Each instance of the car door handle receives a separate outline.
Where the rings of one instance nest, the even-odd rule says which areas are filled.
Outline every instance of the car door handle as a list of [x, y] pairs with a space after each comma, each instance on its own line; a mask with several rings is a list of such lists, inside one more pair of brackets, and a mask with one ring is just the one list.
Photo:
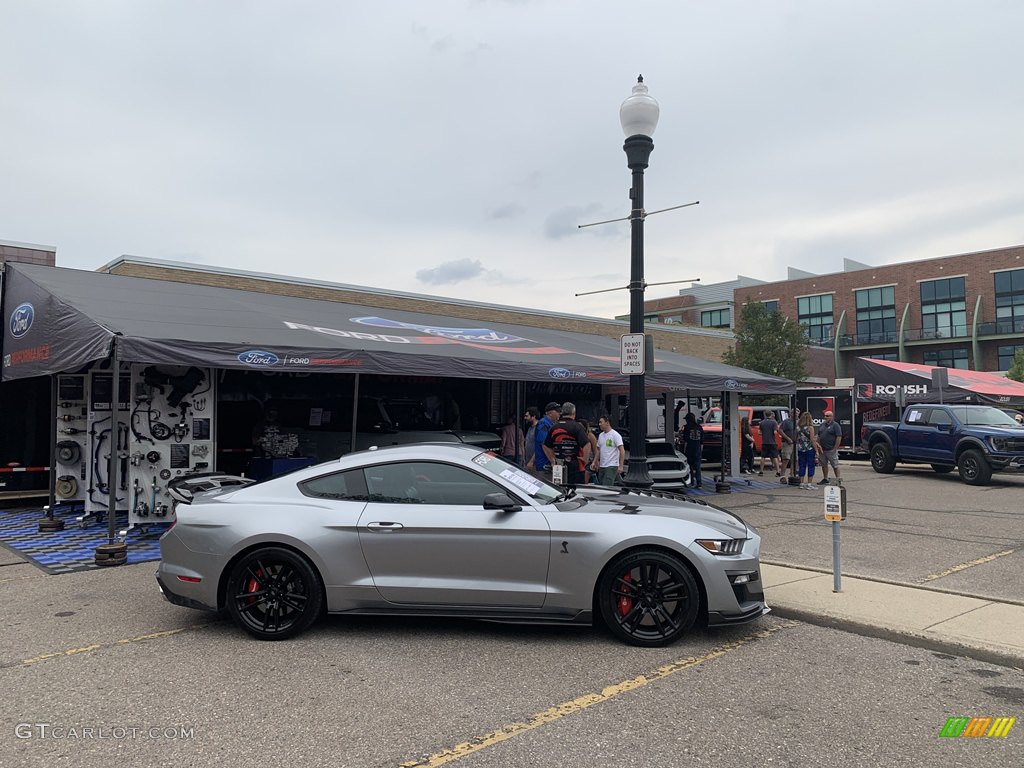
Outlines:
[[366, 526], [370, 531], [379, 532], [390, 532], [401, 529], [404, 527], [401, 523], [393, 522], [371, 522]]

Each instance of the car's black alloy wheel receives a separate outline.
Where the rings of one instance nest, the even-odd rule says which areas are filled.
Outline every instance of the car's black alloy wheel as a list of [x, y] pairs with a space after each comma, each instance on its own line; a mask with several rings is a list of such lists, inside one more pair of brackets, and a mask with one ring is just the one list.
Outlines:
[[982, 453], [976, 449], [968, 449], [961, 454], [958, 460], [959, 475], [965, 483], [972, 485], [987, 485], [991, 478], [992, 469]]
[[873, 469], [879, 473], [888, 474], [893, 472], [896, 464], [896, 461], [891, 449], [887, 443], [881, 442], [872, 447], [870, 453], [870, 458]]
[[696, 619], [700, 598], [696, 582], [688, 567], [676, 556], [657, 550], [643, 550], [623, 555], [614, 561], [605, 569], [598, 587], [598, 600], [602, 618], [612, 634], [628, 644], [647, 647], [663, 646], [674, 642], [689, 630]]
[[320, 614], [322, 603], [320, 579], [306, 560], [290, 550], [276, 547], [268, 547], [251, 552], [238, 561], [232, 571], [227, 587], [227, 608], [234, 621], [253, 636], [265, 640], [277, 640], [291, 637], [307, 628]]

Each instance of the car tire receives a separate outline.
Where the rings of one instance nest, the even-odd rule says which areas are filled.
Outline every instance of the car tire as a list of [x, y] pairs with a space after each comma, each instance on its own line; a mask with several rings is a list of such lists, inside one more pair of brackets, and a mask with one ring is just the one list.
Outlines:
[[871, 447], [870, 456], [872, 468], [878, 473], [889, 474], [893, 472], [896, 464], [896, 460], [888, 443], [880, 442]]
[[976, 449], [968, 449], [961, 454], [958, 460], [958, 467], [961, 480], [967, 484], [979, 486], [988, 484], [991, 478], [992, 470], [983, 453]]
[[299, 634], [310, 626], [319, 616], [322, 608], [322, 584], [318, 575], [306, 559], [291, 550], [279, 547], [264, 547], [248, 553], [233, 566], [228, 582], [225, 601], [228, 613], [236, 624], [259, 640], [284, 640]]
[[696, 581], [689, 568], [680, 557], [658, 550], [638, 550], [621, 555], [607, 566], [599, 579], [597, 589], [597, 601], [601, 617], [613, 636], [630, 645], [645, 647], [661, 647], [675, 642], [691, 628], [696, 620], [700, 604], [700, 593]]
[[947, 465], [931, 464], [932, 470], [938, 474], [945, 474], [951, 472], [954, 468], [953, 466]]

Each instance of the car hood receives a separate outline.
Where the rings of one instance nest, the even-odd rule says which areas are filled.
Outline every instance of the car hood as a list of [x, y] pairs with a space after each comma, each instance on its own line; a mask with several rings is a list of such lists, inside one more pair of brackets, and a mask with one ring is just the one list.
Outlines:
[[706, 526], [732, 538], [745, 538], [749, 536], [748, 527], [743, 519], [728, 511], [710, 505], [705, 502], [669, 496], [660, 493], [619, 489], [617, 493], [606, 489], [579, 487], [576, 492], [577, 496], [587, 500], [585, 512], [594, 513], [651, 515], [677, 519]]

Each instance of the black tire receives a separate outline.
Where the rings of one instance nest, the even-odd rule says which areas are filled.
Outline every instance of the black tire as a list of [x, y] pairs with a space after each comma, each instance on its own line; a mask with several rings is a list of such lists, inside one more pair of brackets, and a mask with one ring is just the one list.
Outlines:
[[278, 547], [267, 547], [250, 552], [237, 562], [233, 568], [227, 584], [226, 605], [229, 614], [235, 623], [254, 637], [261, 640], [284, 640], [299, 634], [310, 626], [319, 616], [322, 606], [322, 585], [319, 576], [305, 559], [291, 550]]
[[597, 587], [597, 600], [601, 616], [609, 631], [618, 639], [630, 645], [645, 647], [657, 647], [671, 644], [684, 635], [694, 624], [699, 610], [700, 594], [695, 579], [680, 557], [656, 550], [641, 550], [622, 555], [610, 563], [603, 572]]
[[884, 442], [880, 442], [872, 446], [870, 452], [870, 456], [872, 468], [878, 473], [889, 474], [893, 472], [896, 464], [896, 460], [888, 443]]
[[968, 449], [961, 454], [958, 459], [958, 467], [961, 480], [967, 484], [979, 486], [988, 484], [991, 478], [992, 470], [983, 453], [976, 449]]
[[951, 472], [955, 467], [947, 465], [932, 464], [931, 466], [934, 471], [939, 474], [945, 474]]

